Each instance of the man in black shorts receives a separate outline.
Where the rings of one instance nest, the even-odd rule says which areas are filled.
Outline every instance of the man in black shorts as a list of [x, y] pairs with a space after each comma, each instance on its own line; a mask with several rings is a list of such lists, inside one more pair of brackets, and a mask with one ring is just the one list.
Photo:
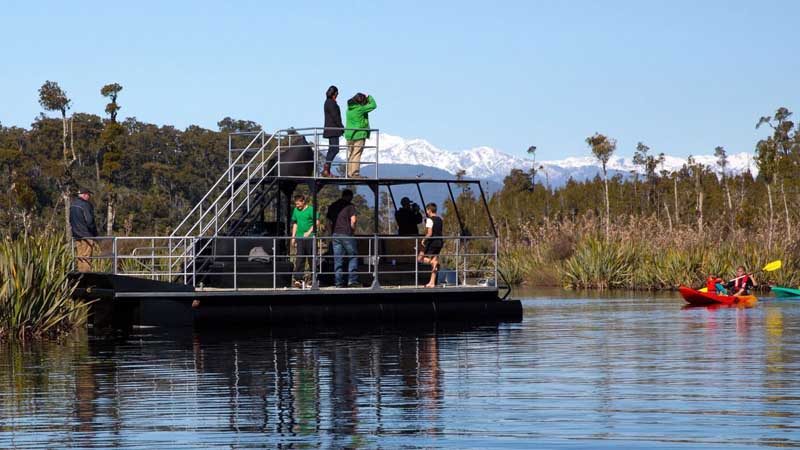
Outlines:
[[437, 205], [434, 203], [428, 203], [426, 207], [427, 218], [425, 223], [426, 231], [425, 237], [422, 241], [423, 249], [420, 250], [418, 257], [418, 262], [423, 263], [430, 264], [432, 268], [430, 282], [424, 286], [430, 288], [435, 287], [436, 278], [439, 268], [439, 255], [443, 246], [443, 222], [442, 218], [437, 215]]

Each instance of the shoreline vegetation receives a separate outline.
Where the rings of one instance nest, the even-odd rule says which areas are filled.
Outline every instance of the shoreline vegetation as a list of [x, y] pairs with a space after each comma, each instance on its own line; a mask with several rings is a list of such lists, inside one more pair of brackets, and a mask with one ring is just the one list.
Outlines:
[[[680, 285], [699, 285], [709, 274], [727, 278], [739, 264], [751, 271], [763, 289], [770, 285], [797, 286], [800, 281], [800, 244], [796, 227], [800, 202], [800, 177], [795, 176], [800, 165], [800, 126], [791, 121], [792, 112], [781, 106], [773, 115], [761, 117], [754, 127], [767, 129], [767, 136], [756, 143], [753, 162], [759, 172], [730, 173], [726, 149], [720, 146], [713, 148], [717, 167], [700, 164], [691, 155], [680, 170], [672, 172], [663, 169], [664, 157], [640, 141], [634, 150], [633, 163], [639, 167], [626, 176], [608, 176], [606, 164], [617, 148], [615, 140], [598, 133], [586, 138], [587, 147], [603, 171], [592, 179], [584, 181], [569, 180], [563, 187], [551, 188], [546, 168], [535, 163], [535, 145], [527, 149], [533, 160], [529, 170], [513, 169], [504, 180], [503, 187], [489, 201], [500, 240], [500, 269], [511, 284], [576, 288], [654, 290], [674, 290]], [[455, 204], [465, 222], [485, 230], [490, 226], [482, 216], [477, 195], [463, 186]], [[449, 201], [445, 203], [445, 222], [454, 233], [458, 218]], [[771, 260], [783, 259], [783, 270], [761, 274], [756, 270]]]
[[34, 338], [57, 338], [84, 326], [87, 319], [89, 303], [71, 298], [76, 285], [68, 276], [71, 264], [71, 251], [63, 236], [50, 233], [24, 234], [14, 239], [6, 238], [0, 240], [0, 322], [0, 340], [12, 338], [24, 341]]
[[[797, 286], [800, 282], [800, 245], [797, 241], [774, 245], [772, 250], [767, 251], [769, 238], [767, 231], [735, 230], [726, 235], [719, 226], [708, 229], [709, 236], [726, 236], [726, 239], [709, 239], [689, 226], [669, 229], [653, 218], [632, 218], [622, 223], [611, 223], [608, 241], [605, 237], [605, 223], [588, 218], [573, 222], [548, 223], [540, 227], [537, 244], [524, 248], [506, 242], [501, 253], [500, 269], [512, 284], [530, 286], [552, 286], [581, 289], [674, 290], [680, 285], [699, 286], [711, 274], [726, 278], [733, 276], [736, 266], [743, 265], [754, 272], [761, 291], [768, 285]], [[781, 270], [767, 273], [758, 271], [767, 261], [782, 259], [784, 266]]]

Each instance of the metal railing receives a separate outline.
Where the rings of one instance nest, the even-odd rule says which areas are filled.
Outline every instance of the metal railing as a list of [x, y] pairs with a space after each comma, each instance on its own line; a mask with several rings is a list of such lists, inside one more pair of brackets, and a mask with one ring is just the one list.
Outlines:
[[[347, 168], [348, 163], [358, 167], [358, 173], [364, 167], [374, 167], [374, 172], [369, 178], [377, 179], [379, 175], [379, 155], [380, 133], [378, 129], [358, 128], [341, 128], [305, 127], [276, 130], [272, 136], [279, 151], [277, 155], [278, 170], [277, 176], [290, 176], [296, 178], [310, 178], [315, 179], [321, 177], [321, 165], [325, 162], [327, 152], [330, 148], [329, 142], [323, 135], [325, 131], [360, 131], [367, 132], [374, 141], [366, 140], [362, 151], [370, 155], [374, 150], [374, 158], [364, 159], [363, 154], [359, 162], [349, 162], [349, 154], [351, 148], [345, 139], [340, 138], [339, 150], [338, 155], [343, 156], [343, 160], [334, 159], [331, 163], [332, 168], [343, 168], [337, 176], [341, 178], [351, 178]], [[238, 148], [234, 137], [257, 137], [260, 132], [241, 132], [229, 134], [229, 148], [228, 152], [229, 172], [242, 166], [239, 156], [254, 152], [252, 148]], [[294, 151], [301, 152], [305, 150], [310, 150], [308, 157], [300, 159], [286, 157]]]
[[[330, 236], [310, 237], [312, 250], [308, 257], [307, 268], [293, 267], [298, 255], [289, 252], [291, 237], [255, 236], [196, 236], [192, 237], [146, 236], [142, 237], [96, 237], [101, 252], [88, 259], [94, 272], [103, 272], [170, 282], [181, 276], [185, 284], [198, 288], [230, 290], [255, 289], [278, 290], [294, 288], [296, 279], [306, 289], [318, 289], [335, 285], [337, 258], [342, 257], [340, 274], [346, 278], [351, 273], [366, 287], [374, 289], [406, 287], [417, 288], [426, 284], [431, 275], [431, 265], [420, 262], [418, 257], [423, 247], [423, 236]], [[496, 287], [497, 273], [498, 241], [494, 236], [443, 236], [443, 249], [439, 255], [439, 285], [467, 287]], [[332, 250], [332, 240], [350, 238], [358, 249], [354, 255], [338, 256]], [[179, 258], [183, 263], [176, 268], [170, 251], [179, 240], [191, 242], [184, 255]], [[346, 271], [349, 257], [357, 260], [357, 269], [352, 272]], [[207, 262], [199, 272], [195, 259]]]
[[[177, 227], [169, 237], [179, 238], [168, 243], [171, 268], [175, 269], [196, 250], [190, 244], [194, 237], [210, 235], [216, 237], [240, 210], [250, 211], [250, 199], [267, 177], [274, 176], [274, 155], [279, 151], [276, 147], [270, 148], [275, 136], [266, 137], [263, 131], [256, 134], [245, 148], [255, 150], [251, 152], [242, 152], [232, 161], [230, 166]], [[194, 264], [194, 258], [190, 258], [187, 263]]]
[[[322, 138], [326, 128], [312, 127], [295, 129], [281, 129], [268, 136], [264, 131], [231, 133], [229, 137], [228, 168], [170, 235], [179, 239], [168, 243], [169, 253], [172, 258], [170, 264], [175, 270], [180, 263], [196, 264], [191, 254], [202, 254], [206, 247], [197, 250], [189, 245], [193, 236], [218, 236], [239, 212], [249, 213], [254, 195], [268, 178], [281, 177], [318, 178], [320, 171], [320, 155], [330, 147]], [[375, 161], [363, 160], [356, 162], [333, 162], [332, 165], [353, 164], [359, 168], [371, 165], [375, 167], [374, 178], [379, 176], [378, 161], [379, 129], [335, 129], [341, 131], [366, 131], [375, 137], [375, 145], [365, 145], [363, 150], [375, 150]], [[236, 148], [233, 142], [242, 136], [248, 142], [243, 148]], [[347, 155], [350, 146], [340, 145]]]

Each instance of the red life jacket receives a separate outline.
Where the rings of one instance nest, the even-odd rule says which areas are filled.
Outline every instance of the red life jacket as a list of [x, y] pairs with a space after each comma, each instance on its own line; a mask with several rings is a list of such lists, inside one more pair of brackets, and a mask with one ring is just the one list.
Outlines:
[[709, 293], [715, 293], [716, 291], [716, 279], [712, 277], [707, 277], [707, 284], [706, 288]]
[[740, 278], [739, 278], [734, 281], [734, 285], [735, 291], [737, 291], [741, 289], [746, 288], [747, 281], [749, 280], [749, 275], [745, 275]]

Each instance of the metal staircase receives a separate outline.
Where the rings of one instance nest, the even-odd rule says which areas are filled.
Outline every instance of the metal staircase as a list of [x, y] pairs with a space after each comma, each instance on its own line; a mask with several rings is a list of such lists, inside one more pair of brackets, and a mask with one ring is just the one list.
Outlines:
[[233, 226], [238, 212], [244, 217], [257, 203], [253, 196], [261, 197], [270, 191], [280, 168], [279, 154], [282, 148], [275, 134], [268, 135], [263, 131], [259, 131], [244, 149], [239, 149], [238, 156], [229, 161], [229, 167], [175, 229], [168, 238], [169, 267], [171, 272], [182, 275], [185, 283], [190, 275], [197, 272], [197, 256], [203, 253], [213, 240], [208, 238], [223, 235], [227, 227]]
[[[169, 277], [180, 276], [184, 283], [195, 283], [196, 278], [211, 258], [200, 258], [218, 237], [239, 235], [253, 218], [255, 212], [269, 206], [278, 197], [279, 181], [282, 177], [310, 181], [317, 178], [320, 152], [327, 147], [320, 143], [324, 128], [280, 129], [269, 135], [263, 131], [233, 133], [229, 135], [228, 168], [167, 238], [167, 252]], [[361, 160], [362, 166], [375, 166], [374, 177], [378, 177], [377, 150], [374, 162]], [[375, 145], [364, 148], [377, 148], [378, 130], [363, 130], [375, 132], [376, 140]], [[246, 143], [242, 148], [233, 148]]]

